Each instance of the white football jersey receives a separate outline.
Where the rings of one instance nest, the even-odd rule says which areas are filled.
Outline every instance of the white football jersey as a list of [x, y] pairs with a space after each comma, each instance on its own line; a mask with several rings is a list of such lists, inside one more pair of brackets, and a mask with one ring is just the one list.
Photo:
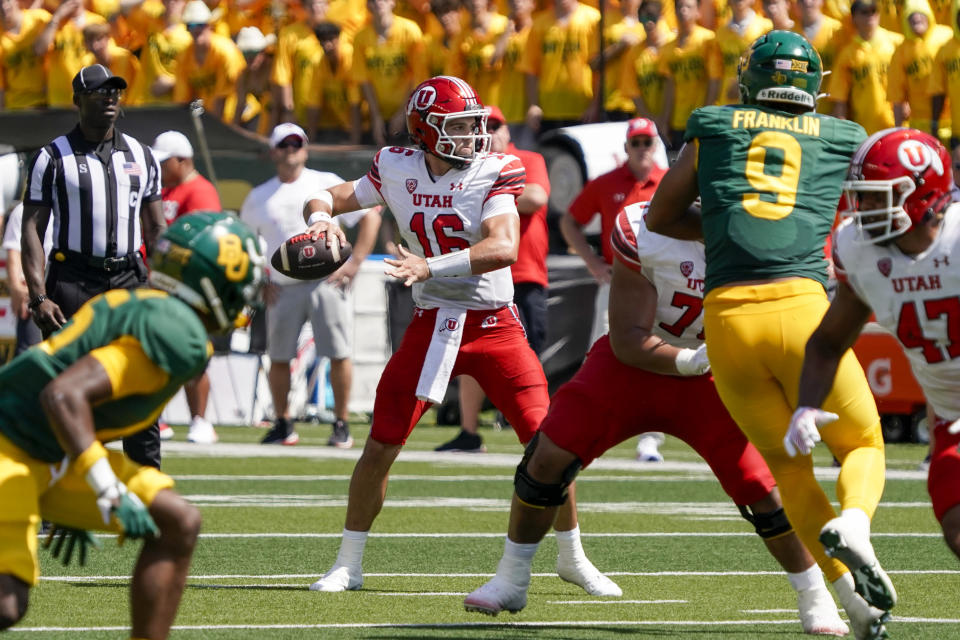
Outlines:
[[[423, 151], [399, 147], [388, 147], [378, 152], [368, 173], [362, 180], [369, 180], [395, 217], [405, 244], [412, 253], [425, 258], [469, 248], [482, 239], [481, 224], [486, 219], [502, 214], [518, 215], [514, 199], [523, 191], [525, 173], [519, 159], [512, 155], [490, 154], [479, 158], [462, 170], [452, 169], [442, 176], [434, 177], [427, 168]], [[502, 307], [513, 302], [513, 284], [509, 266], [482, 274], [462, 277], [437, 277], [413, 285], [413, 299], [420, 308], [455, 307], [470, 309], [492, 309]], [[509, 198], [494, 198], [500, 194]]]
[[656, 288], [658, 299], [653, 334], [678, 347], [696, 349], [703, 341], [703, 295], [705, 271], [705, 258], [704, 245], [699, 242], [673, 239], [647, 230], [645, 219], [649, 202], [630, 204], [618, 214], [612, 233], [611, 244], [617, 255], [626, 265], [643, 274]]
[[960, 205], [954, 203], [947, 210], [939, 233], [933, 244], [923, 253], [912, 257], [904, 254], [893, 244], [886, 246], [856, 244], [858, 231], [852, 220], [845, 220], [835, 232], [833, 246], [835, 269], [839, 280], [847, 283], [859, 298], [874, 311], [877, 323], [896, 336], [903, 346], [914, 374], [939, 417], [954, 420], [960, 417]]

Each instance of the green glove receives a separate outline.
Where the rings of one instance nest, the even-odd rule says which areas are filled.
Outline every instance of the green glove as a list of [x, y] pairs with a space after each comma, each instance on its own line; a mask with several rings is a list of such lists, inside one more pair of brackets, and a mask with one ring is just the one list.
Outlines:
[[[44, 543], [44, 548], [50, 550], [53, 557], [61, 560], [64, 566], [68, 566], [77, 547], [79, 554], [78, 561], [81, 566], [86, 564], [88, 548], [101, 548], [100, 542], [87, 530], [68, 527], [52, 523], [49, 534]], [[64, 549], [65, 542], [67, 547]]]
[[111, 510], [123, 529], [120, 540], [121, 544], [126, 537], [134, 539], [159, 536], [160, 532], [149, 512], [138, 496], [127, 490], [120, 494], [118, 502]]

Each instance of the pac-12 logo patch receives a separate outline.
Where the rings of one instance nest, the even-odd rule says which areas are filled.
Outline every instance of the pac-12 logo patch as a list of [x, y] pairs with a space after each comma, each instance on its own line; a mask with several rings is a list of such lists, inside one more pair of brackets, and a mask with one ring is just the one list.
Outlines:
[[459, 322], [457, 318], [450, 317], [445, 319], [439, 331], [441, 333], [446, 331], [453, 332], [457, 331], [459, 328]]
[[880, 258], [877, 262], [878, 269], [884, 277], [889, 277], [892, 270], [892, 260], [888, 257], [883, 257], [885, 258]]
[[689, 277], [693, 271], [694, 267], [694, 263], [691, 261], [685, 261], [680, 264], [680, 268], [681, 272], [684, 277]]
[[416, 189], [418, 185], [418, 180], [416, 179], [409, 178], [405, 180], [405, 185], [408, 192], [412, 194]]

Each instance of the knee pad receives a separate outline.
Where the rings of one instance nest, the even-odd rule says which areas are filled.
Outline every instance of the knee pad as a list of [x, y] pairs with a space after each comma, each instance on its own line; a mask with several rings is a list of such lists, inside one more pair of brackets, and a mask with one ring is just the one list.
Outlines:
[[579, 460], [575, 460], [563, 471], [561, 481], [555, 484], [541, 483], [530, 476], [527, 470], [528, 463], [535, 450], [539, 435], [538, 431], [528, 444], [526, 448], [522, 459], [516, 470], [514, 481], [516, 494], [520, 501], [531, 507], [538, 508], [544, 508], [564, 505], [567, 499], [568, 488], [575, 478], [582, 466]]
[[767, 539], [771, 539], [788, 533], [792, 531], [792, 526], [786, 516], [782, 507], [774, 511], [762, 513], [751, 513], [748, 507], [741, 505], [737, 505], [742, 517], [753, 525], [757, 534], [762, 538]]

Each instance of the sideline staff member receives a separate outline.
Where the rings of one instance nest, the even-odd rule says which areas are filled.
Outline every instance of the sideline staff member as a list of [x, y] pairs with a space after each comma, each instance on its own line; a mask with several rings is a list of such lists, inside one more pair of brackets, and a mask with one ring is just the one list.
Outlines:
[[[149, 147], [115, 129], [121, 95], [127, 84], [123, 78], [114, 75], [105, 67], [98, 64], [82, 68], [72, 81], [74, 103], [79, 107], [79, 123], [73, 130], [40, 149], [30, 165], [24, 202], [22, 245], [22, 261], [29, 294], [29, 307], [45, 338], [61, 327], [87, 300], [110, 289], [140, 287], [146, 284], [147, 272], [139, 249], [145, 242], [148, 252], [165, 225], [162, 214], [160, 168]], [[159, 467], [160, 449], [157, 425], [124, 440], [124, 451], [137, 463]], [[47, 227], [52, 221], [54, 246], [44, 282], [46, 263], [42, 242]]]

